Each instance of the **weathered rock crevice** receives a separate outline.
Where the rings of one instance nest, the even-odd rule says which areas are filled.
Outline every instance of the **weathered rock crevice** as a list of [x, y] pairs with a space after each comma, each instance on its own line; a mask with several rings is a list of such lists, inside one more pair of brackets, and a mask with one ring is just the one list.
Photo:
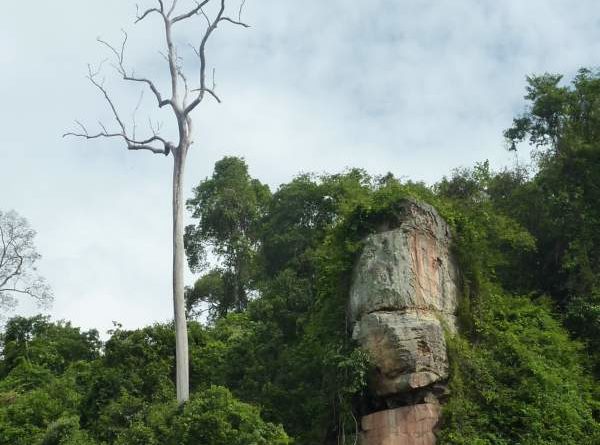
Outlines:
[[405, 200], [394, 220], [381, 225], [380, 230], [365, 239], [363, 250], [355, 266], [351, 288], [348, 310], [353, 329], [353, 337], [371, 356], [375, 369], [370, 378], [369, 397], [363, 404], [361, 443], [365, 445], [435, 445], [435, 428], [439, 421], [440, 406], [447, 394], [446, 382], [449, 370], [446, 346], [445, 331], [452, 333], [456, 331], [456, 312], [458, 301], [458, 269], [456, 261], [451, 252], [451, 235], [449, 227], [432, 206], [411, 200]]

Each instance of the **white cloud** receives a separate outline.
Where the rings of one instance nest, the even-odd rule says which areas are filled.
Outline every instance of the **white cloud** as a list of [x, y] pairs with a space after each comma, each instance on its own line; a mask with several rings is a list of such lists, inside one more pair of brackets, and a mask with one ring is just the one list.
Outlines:
[[[213, 163], [227, 153], [246, 156], [253, 174], [275, 187], [300, 171], [338, 171], [347, 166], [363, 167], [373, 173], [392, 173], [432, 182], [458, 166], [489, 158], [496, 167], [513, 159], [503, 148], [501, 132], [522, 109], [525, 75], [550, 71], [572, 75], [579, 67], [594, 65], [600, 52], [600, 4], [590, 0], [431, 1], [427, 0], [353, 2], [309, 0], [302, 2], [247, 1], [245, 19], [253, 25], [249, 31], [222, 25], [209, 48], [210, 63], [216, 67], [217, 88], [224, 100], [223, 105], [208, 104], [196, 114], [197, 134], [187, 173], [188, 190], [211, 172]], [[139, 72], [167, 85], [159, 50], [163, 44], [155, 21], [133, 27], [134, 2], [63, 0], [59, 2], [10, 2], [4, 6], [0, 40], [0, 81], [2, 145], [0, 152], [0, 208], [16, 208], [38, 230], [38, 247], [44, 257], [40, 268], [54, 287], [57, 299], [52, 314], [89, 327], [110, 328], [113, 319], [132, 327], [171, 317], [170, 276], [170, 159], [126, 151], [117, 143], [105, 141], [90, 143], [60, 137], [76, 117], [91, 123], [108, 116], [104, 103], [84, 78], [86, 62], [99, 62], [107, 53], [95, 43], [96, 35], [117, 42], [124, 25], [130, 34], [129, 59]], [[137, 100], [137, 93], [122, 88], [113, 80], [108, 83], [126, 110]], [[198, 28], [185, 26], [177, 40], [183, 44], [193, 40]], [[167, 123], [168, 115], [152, 114]]]

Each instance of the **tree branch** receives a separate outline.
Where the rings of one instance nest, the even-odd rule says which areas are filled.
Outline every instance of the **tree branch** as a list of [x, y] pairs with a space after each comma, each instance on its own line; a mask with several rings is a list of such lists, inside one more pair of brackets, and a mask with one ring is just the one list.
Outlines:
[[238, 13], [239, 19], [235, 20], [224, 15], [225, 9], [225, 0], [221, 0], [221, 4], [220, 9], [212, 24], [200, 7], [199, 11], [204, 15], [208, 22], [208, 26], [199, 46], [198, 49], [194, 48], [196, 54], [200, 60], [200, 87], [193, 91], [198, 92], [198, 96], [184, 109], [184, 115], [188, 115], [202, 102], [205, 93], [209, 93], [219, 104], [221, 101], [214, 91], [214, 86], [212, 90], [206, 86], [206, 60], [205, 51], [208, 40], [220, 22], [225, 21], [248, 29], [250, 26], [240, 20], [245, 2], [245, 0], [243, 0]]
[[[156, 154], [161, 154], [168, 155], [173, 148], [173, 144], [167, 141], [155, 133], [153, 129], [153, 136], [143, 140], [137, 140], [133, 137], [128, 136], [126, 127], [119, 115], [115, 106], [107, 91], [101, 83], [96, 80], [99, 71], [94, 72], [89, 64], [88, 67], [88, 78], [93, 85], [101, 92], [109, 106], [117, 123], [121, 130], [116, 132], [108, 132], [102, 123], [102, 131], [94, 134], [90, 134], [85, 126], [80, 121], [75, 122], [83, 132], [69, 132], [64, 134], [63, 137], [71, 136], [80, 137], [87, 139], [110, 138], [121, 138], [126, 142], [128, 150], [146, 150]], [[150, 145], [154, 142], [161, 142], [164, 148], [160, 148]]]
[[163, 99], [161, 94], [151, 80], [144, 78], [139, 78], [125, 75], [127, 76], [123, 76], [123, 79], [128, 81], [144, 83], [147, 84], [155, 96], [157, 100], [158, 106], [161, 108], [167, 105], [172, 105], [172, 101], [169, 99]]
[[171, 7], [168, 12], [167, 15], [167, 17], [170, 17], [174, 11], [178, 2], [178, 0], [173, 0]]
[[101, 92], [109, 106], [112, 111], [113, 115], [119, 126], [124, 134], [126, 133], [126, 128], [117, 111], [115, 106], [110, 97], [107, 91], [103, 86], [103, 85], [96, 80], [96, 76], [98, 75], [99, 71], [93, 72], [91, 66], [92, 65], [88, 65], [88, 80]]
[[148, 9], [142, 14], [140, 16], [139, 12], [138, 5], [136, 5], [136, 9], [138, 9], [138, 11], [136, 14], [136, 19], [134, 23], [136, 24], [140, 22], [146, 18], [146, 17], [152, 13], [157, 13], [161, 15], [163, 15], [162, 11], [156, 8], [152, 8]]
[[22, 256], [15, 250], [14, 254], [18, 259], [18, 263], [14, 269], [13, 271], [8, 271], [7, 275], [6, 276], [0, 284], [0, 291], [8, 282], [8, 281], [20, 275], [24, 260], [23, 256]]
[[244, 7], [245, 6], [246, 0], [242, 0], [238, 13], [238, 21], [242, 21], [241, 19]]
[[172, 25], [173, 24], [191, 17], [199, 13], [205, 5], [209, 3], [212, 0], [205, 0], [200, 3], [196, 1], [197, 6], [193, 9], [188, 12], [175, 17], [171, 20]]
[[6, 257], [7, 251], [7, 247], [4, 236], [4, 231], [1, 225], [0, 226], [0, 238], [2, 242], [2, 247], [3, 247], [2, 251], [2, 255], [0, 258], [0, 269], [1, 271], [4, 264], [4, 261]]
[[205, 89], [195, 89], [191, 91], [193, 92], [197, 92], [201, 91], [209, 93], [218, 103], [222, 103], [221, 99], [219, 97], [212, 89], [208, 88], [203, 88]]
[[[156, 134], [144, 140], [136, 140], [129, 137], [125, 134], [120, 132], [112, 132], [114, 133], [107, 132], [104, 126], [101, 132], [90, 134], [82, 124], [76, 121], [78, 125], [83, 128], [83, 132], [69, 132], [64, 134], [63, 137], [71, 136], [75, 137], [79, 137], [90, 140], [92, 139], [107, 138], [122, 138], [127, 144], [127, 148], [130, 150], [145, 150], [150, 151], [155, 154], [161, 154], [168, 155], [173, 146], [172, 144]], [[165, 148], [159, 148], [149, 145], [154, 142], [161, 142]]]
[[222, 21], [226, 21], [231, 23], [237, 25], [241, 26], [245, 28], [250, 28], [250, 25], [247, 24], [240, 21], [237, 21], [232, 19], [228, 17], [223, 17], [219, 20]]
[[167, 105], [174, 105], [170, 99], [163, 99], [162, 95], [158, 89], [152, 81], [146, 78], [135, 77], [133, 74], [129, 75], [124, 66], [124, 54], [128, 37], [127, 33], [123, 29], [124, 38], [119, 52], [114, 46], [100, 38], [97, 38], [97, 41], [108, 48], [115, 56], [118, 65], [114, 67], [124, 80], [133, 82], [146, 83], [156, 98], [159, 108], [161, 108]]
[[[9, 249], [12, 244], [12, 249], [14, 252], [16, 248], [14, 244], [14, 228], [11, 224], [11, 221], [7, 221], [3, 218], [2, 212], [0, 212], [0, 232], [0, 236], [2, 243], [2, 255], [0, 259], [0, 279], [6, 277], [0, 287], [4, 285], [12, 276], [11, 268], [13, 267], [14, 257], [9, 254]], [[6, 240], [3, 225], [8, 224], [8, 243]]]
[[178, 75], [181, 79], [184, 85], [184, 92], [183, 102], [183, 107], [184, 109], [187, 105], [187, 101], [190, 90], [189, 90], [187, 78], [181, 66], [178, 66], [177, 69]]
[[1, 288], [0, 286], [0, 294], [3, 292], [18, 293], [28, 295], [33, 298], [39, 301], [43, 299], [45, 297], [42, 295], [40, 295], [35, 292], [36, 290], [35, 288], [31, 288], [19, 289], [15, 287], [9, 288]]
[[189, 115], [202, 101], [204, 97], [204, 93], [208, 91], [206, 85], [206, 61], [205, 50], [207, 42], [210, 36], [214, 31], [216, 29], [219, 22], [223, 16], [225, 9], [225, 0], [221, 0], [221, 6], [216, 18], [206, 30], [199, 47], [196, 53], [200, 60], [200, 86], [198, 90], [199, 94], [184, 110], [184, 115]]
[[[212, 34], [222, 21], [246, 28], [251, 27], [241, 20], [243, 10], [246, 0], [241, 0], [236, 19], [225, 15], [226, 0], [219, 0], [219, 8], [215, 17], [211, 20], [202, 8], [212, 0], [195, 0], [196, 7], [178, 15], [174, 13], [180, 4], [179, 0], [173, 0], [167, 6], [163, 0], [157, 0], [157, 6], [146, 9], [142, 14], [138, 6], [136, 24], [156, 12], [163, 17], [167, 50], [164, 56], [169, 66], [171, 85], [171, 98], [165, 98], [153, 81], [145, 77], [136, 76], [133, 71], [128, 72], [124, 63], [124, 55], [128, 41], [128, 34], [123, 30], [123, 40], [120, 46], [114, 46], [98, 37], [98, 42], [109, 49], [115, 59], [114, 68], [125, 81], [145, 84], [153, 94], [160, 109], [170, 104], [177, 121], [179, 132], [179, 141], [176, 145], [160, 137], [150, 121], [150, 126], [153, 136], [144, 140], [136, 138], [136, 125], [134, 112], [132, 133], [129, 133], [102, 81], [97, 80], [102, 64], [95, 73], [88, 65], [88, 79], [100, 91], [109, 107], [118, 127], [115, 131], [110, 131], [100, 122], [100, 132], [91, 134], [81, 122], [75, 121], [80, 130], [66, 133], [62, 136], [73, 136], [87, 139], [108, 138], [120, 138], [125, 141], [129, 150], [144, 150], [167, 155], [172, 151], [178, 150], [183, 142], [186, 147], [190, 145], [192, 124], [190, 114], [203, 100], [207, 93], [221, 104], [221, 98], [215, 93], [214, 74], [212, 87], [207, 84], [207, 73], [206, 46]], [[172, 25], [200, 14], [207, 20], [207, 26], [198, 46], [193, 47], [200, 62], [199, 75], [200, 87], [191, 90], [178, 56], [172, 33]], [[180, 88], [184, 88], [183, 98], [178, 94]], [[188, 104], [188, 96], [195, 93], [190, 99]]]

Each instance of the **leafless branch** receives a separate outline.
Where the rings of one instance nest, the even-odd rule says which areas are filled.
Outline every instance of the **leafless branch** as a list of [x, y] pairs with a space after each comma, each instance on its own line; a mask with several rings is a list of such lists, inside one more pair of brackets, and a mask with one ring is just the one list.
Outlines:
[[210, 2], [210, 0], [205, 0], [201, 2], [199, 2], [195, 1], [197, 6], [188, 12], [175, 17], [171, 20], [171, 23], [174, 24], [178, 22], [189, 18], [197, 14], [202, 10], [203, 6], [204, 6]]
[[[117, 47], [98, 37], [98, 42], [109, 50], [114, 58], [113, 67], [125, 81], [145, 84], [156, 98], [159, 108], [170, 105], [175, 115], [179, 130], [179, 141], [177, 145], [170, 143], [159, 136], [151, 121], [149, 126], [153, 136], [144, 140], [137, 138], [137, 127], [135, 117], [140, 105], [139, 101], [133, 113], [131, 133], [129, 133], [104, 85], [104, 81], [99, 78], [102, 63], [95, 72], [89, 65], [88, 79], [103, 95], [112, 113], [118, 129], [110, 132], [104, 125], [100, 123], [100, 132], [90, 133], [80, 122], [76, 122], [78, 131], [66, 133], [65, 136], [74, 136], [88, 139], [105, 138], [122, 138], [130, 150], [148, 150], [154, 153], [168, 154], [182, 145], [188, 144], [191, 139], [191, 120], [189, 115], [203, 100], [207, 93], [221, 104], [221, 99], [216, 92], [214, 68], [213, 70], [212, 87], [207, 85], [207, 73], [206, 46], [212, 34], [222, 21], [246, 28], [250, 26], [241, 20], [246, 0], [241, 1], [237, 15], [237, 20], [225, 14], [226, 0], [217, 0], [220, 6], [212, 20], [203, 9], [211, 0], [195, 0], [195, 7], [172, 18], [179, 4], [179, 0], [174, 0], [166, 7], [164, 0], [157, 0], [157, 5], [142, 12], [137, 8], [136, 24], [155, 12], [164, 18], [166, 46], [166, 52], [161, 54], [169, 65], [171, 85], [171, 93], [169, 98], [165, 98], [153, 81], [147, 78], [136, 76], [133, 71], [128, 71], [125, 66], [125, 53], [128, 41], [128, 34], [123, 30], [123, 40]], [[191, 89], [180, 59], [177, 54], [177, 49], [172, 34], [172, 25], [190, 18], [199, 14], [206, 20], [207, 26], [198, 45], [192, 47], [199, 60], [199, 88]], [[178, 94], [183, 87], [183, 94]]]
[[[84, 138], [89, 140], [103, 138], [120, 138], [128, 143], [128, 149], [133, 150], [149, 150], [156, 154], [166, 154], [164, 149], [154, 147], [148, 145], [154, 142], [159, 142], [165, 146], [171, 146], [173, 145], [157, 134], [155, 129], [151, 128], [154, 134], [149, 138], [142, 140], [137, 140], [129, 137], [125, 134], [121, 132], [108, 132], [105, 127], [101, 124], [102, 131], [95, 133], [90, 133], [85, 126], [82, 126], [81, 132], [68, 132], [63, 135], [63, 137], [71, 136]], [[79, 125], [82, 125], [78, 122]]]
[[161, 108], [167, 105], [174, 105], [170, 99], [163, 99], [162, 95], [158, 89], [152, 81], [146, 78], [136, 77], [132, 74], [128, 74], [124, 65], [124, 54], [126, 46], [128, 40], [128, 36], [126, 32], [122, 30], [124, 37], [119, 51], [114, 46], [100, 38], [97, 38], [97, 41], [110, 50], [114, 55], [118, 65], [114, 67], [124, 80], [133, 82], [144, 83], [148, 85], [148, 86], [155, 96], [159, 107]]
[[205, 89], [195, 89], [191, 91], [194, 92], [202, 92], [209, 93], [218, 103], [222, 103], [221, 99], [219, 97], [212, 89], [208, 88], [203, 88]]
[[[155, 133], [152, 137], [141, 140], [135, 139], [135, 128], [132, 136], [128, 135], [126, 126], [120, 117], [115, 105], [106, 89], [96, 78], [99, 74], [99, 70], [95, 71], [88, 64], [88, 80], [101, 92], [110, 108], [114, 118], [120, 129], [120, 131], [109, 132], [103, 124], [100, 124], [102, 131], [91, 134], [81, 122], [76, 121], [76, 125], [82, 130], [79, 132], [67, 132], [62, 137], [73, 136], [87, 139], [110, 138], [120, 138], [125, 141], [129, 150], [146, 150], [156, 154], [161, 154], [168, 155], [172, 149], [173, 145]], [[150, 144], [160, 142], [164, 147], [160, 148]]]
[[156, 126], [154, 125], [151, 118], [149, 117], [148, 116], [148, 121], [149, 127], [154, 135], [156, 136], [160, 133], [162, 125], [161, 122], [157, 121], [156, 124]]
[[[218, 13], [215, 19], [207, 28], [196, 53], [200, 60], [200, 87], [198, 90], [198, 96], [184, 109], [184, 115], [189, 115], [203, 100], [205, 92], [209, 92], [206, 86], [206, 60], [205, 51], [208, 40], [216, 28], [224, 13], [225, 9], [225, 0], [221, 0], [221, 5]], [[213, 92], [213, 97], [216, 97]]]
[[241, 26], [245, 28], [250, 28], [250, 25], [247, 24], [240, 21], [237, 21], [232, 19], [228, 17], [223, 17], [219, 20], [222, 21], [226, 21], [231, 23], [237, 25]]
[[115, 67], [121, 74], [122, 72], [124, 52], [128, 38], [127, 33], [123, 30], [121, 30], [124, 36], [121, 46], [121, 50], [119, 51], [113, 46], [99, 37], [96, 39], [99, 43], [108, 48], [110, 52], [114, 54], [117, 60], [118, 66]]
[[178, 75], [181, 79], [184, 85], [184, 90], [183, 107], [185, 108], [187, 105], [188, 96], [190, 91], [188, 85], [187, 77], [186, 76], [181, 66], [178, 66]]
[[172, 105], [172, 101], [169, 99], [163, 99], [161, 94], [152, 81], [148, 79], [144, 78], [140, 78], [126, 75], [122, 79], [129, 81], [143, 83], [147, 84], [152, 92], [153, 92], [157, 100], [158, 106], [161, 108], [167, 105]]
[[241, 19], [242, 15], [244, 6], [245, 6], [246, 0], [242, 0], [238, 13], [238, 21], [240, 22], [243, 20]]
[[202, 16], [203, 16], [206, 21], [207, 25], [207, 27], [209, 27], [211, 26], [211, 22], [208, 16], [202, 8], [200, 11], [200, 12]]
[[136, 132], [137, 126], [136, 119], [136, 115], [140, 107], [143, 100], [144, 92], [142, 91], [141, 90], [140, 95], [137, 104], [132, 113], [132, 136], [134, 140], [136, 137]]
[[101, 92], [109, 106], [112, 111], [114, 117], [120, 127], [125, 134], [126, 132], [126, 128], [119, 115], [114, 104], [109, 95], [107, 91], [102, 84], [95, 79], [99, 72], [97, 71], [94, 73], [92, 70], [91, 65], [88, 65], [88, 80]]
[[[99, 125], [105, 133], [108, 133], [108, 131], [105, 126], [100, 120], [98, 123]], [[82, 127], [84, 131], [85, 132], [86, 132], [85, 127], [82, 126]]]
[[29, 295], [30, 296], [34, 298], [37, 298], [36, 294], [34, 293], [34, 289], [29, 288], [21, 289], [20, 289], [13, 287], [12, 288], [8, 287], [9, 288], [0, 288], [0, 292], [11, 292]]
[[173, 0], [172, 3], [171, 7], [168, 12], [167, 15], [167, 17], [170, 17], [174, 11], [177, 5], [178, 1], [179, 0]]
[[[198, 11], [206, 18], [208, 25], [204, 35], [198, 48], [193, 48], [200, 61], [200, 87], [193, 91], [198, 92], [198, 96], [184, 109], [184, 115], [189, 115], [203, 100], [205, 93], [208, 93], [216, 99], [220, 103], [221, 101], [214, 91], [206, 86], [206, 57], [205, 55], [206, 45], [211, 35], [217, 27], [220, 22], [225, 21], [246, 28], [250, 26], [240, 20], [234, 20], [224, 15], [225, 9], [225, 0], [221, 0], [221, 5], [216, 17], [212, 22], [209, 19], [201, 8]], [[240, 7], [239, 14], [240, 19], [245, 1], [243, 1]]]
[[134, 23], [136, 24], [140, 22], [146, 18], [146, 17], [152, 13], [157, 13], [163, 15], [162, 11], [156, 8], [152, 8], [145, 10], [145, 12], [140, 15], [139, 12], [138, 5], [136, 5], [136, 9], [138, 9], [138, 13], [136, 15], [136, 19]]

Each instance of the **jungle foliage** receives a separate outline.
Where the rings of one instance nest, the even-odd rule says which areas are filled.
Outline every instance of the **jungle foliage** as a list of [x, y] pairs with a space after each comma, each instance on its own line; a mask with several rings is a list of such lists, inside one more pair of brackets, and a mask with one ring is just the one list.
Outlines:
[[251, 444], [289, 444], [350, 443], [368, 395], [369, 358], [351, 342], [345, 310], [352, 269], [363, 239], [384, 221], [395, 221], [403, 199], [417, 199], [434, 205], [453, 228], [454, 246], [461, 268], [460, 334], [449, 340], [451, 365], [450, 392], [438, 441], [443, 444], [495, 445], [514, 444], [600, 444], [600, 343], [600, 187], [600, 75], [583, 69], [571, 84], [562, 84], [560, 76], [546, 75], [529, 78], [526, 111], [505, 134], [514, 150], [531, 142], [537, 161], [534, 170], [517, 167], [496, 172], [485, 162], [456, 171], [433, 186], [399, 180], [390, 174], [373, 178], [359, 168], [329, 175], [302, 174], [273, 191], [250, 175], [244, 159], [228, 157], [216, 163], [213, 175], [198, 185], [187, 204], [195, 223], [185, 230], [189, 265], [203, 275], [187, 290], [192, 398], [180, 408], [174, 401], [174, 326], [159, 324], [131, 331], [116, 325], [108, 340], [101, 342], [98, 333], [40, 317], [10, 319], [1, 337], [0, 378], [0, 445]]

